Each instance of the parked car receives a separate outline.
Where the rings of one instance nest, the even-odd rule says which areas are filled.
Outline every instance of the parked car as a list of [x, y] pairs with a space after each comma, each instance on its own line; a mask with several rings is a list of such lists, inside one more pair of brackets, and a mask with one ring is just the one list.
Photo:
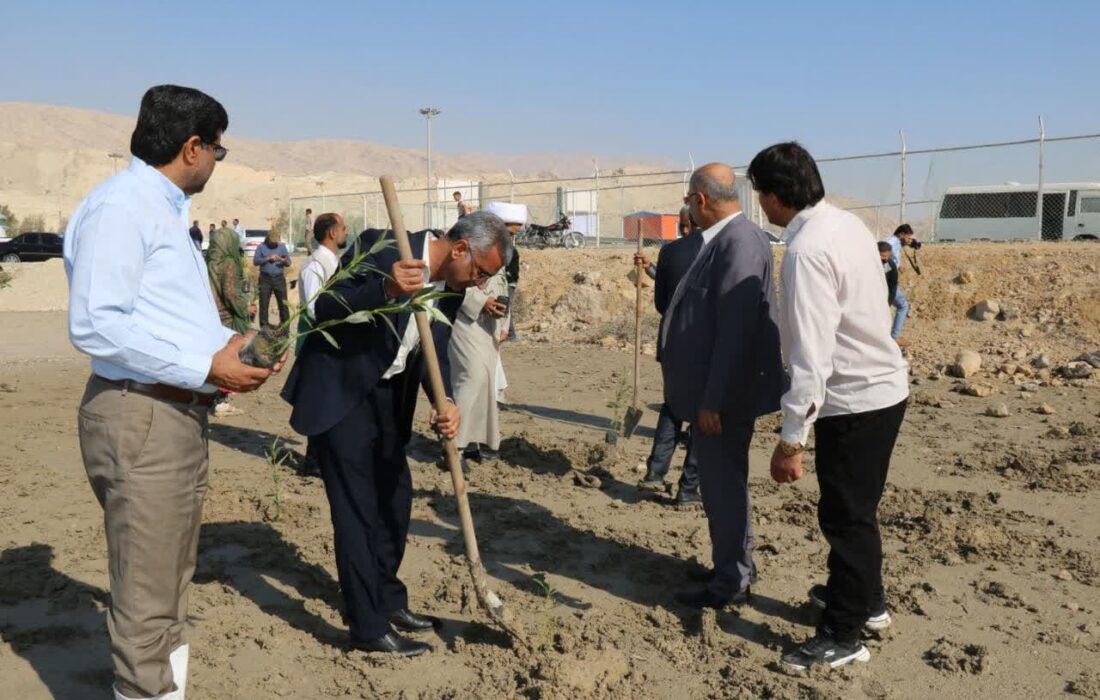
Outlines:
[[267, 238], [270, 230], [262, 229], [246, 229], [245, 234], [246, 234], [244, 252], [249, 259], [254, 255], [255, 251], [263, 241]]
[[0, 243], [0, 262], [11, 263], [42, 261], [52, 258], [62, 258], [62, 235], [57, 233], [41, 232], [27, 232], [17, 236], [6, 242]]

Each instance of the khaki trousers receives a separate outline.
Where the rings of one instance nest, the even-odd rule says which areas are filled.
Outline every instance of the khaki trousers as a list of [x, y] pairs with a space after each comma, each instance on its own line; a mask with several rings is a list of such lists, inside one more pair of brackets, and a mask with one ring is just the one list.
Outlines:
[[108, 550], [111, 603], [108, 617], [116, 690], [130, 698], [151, 698], [175, 689], [168, 656], [185, 641], [188, 589], [195, 569], [202, 505], [208, 482], [207, 408], [165, 401], [133, 393], [93, 376], [88, 382], [78, 414], [80, 446], [88, 478], [103, 511]]

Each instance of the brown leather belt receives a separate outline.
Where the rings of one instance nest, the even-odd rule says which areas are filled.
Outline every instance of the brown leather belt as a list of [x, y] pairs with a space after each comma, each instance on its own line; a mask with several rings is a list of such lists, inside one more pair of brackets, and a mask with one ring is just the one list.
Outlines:
[[132, 380], [115, 380], [106, 378], [95, 374], [96, 378], [131, 392], [157, 399], [178, 403], [208, 407], [212, 405], [218, 396], [217, 392], [208, 394], [201, 393], [164, 384], [151, 384], [139, 382]]

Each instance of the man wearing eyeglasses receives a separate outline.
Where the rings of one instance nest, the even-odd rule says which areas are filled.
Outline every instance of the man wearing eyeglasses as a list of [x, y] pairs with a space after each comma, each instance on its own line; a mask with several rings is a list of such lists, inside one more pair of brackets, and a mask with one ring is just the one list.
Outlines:
[[[411, 437], [418, 387], [431, 396], [420, 345], [432, 341], [438, 357], [445, 391], [453, 398], [448, 351], [452, 327], [445, 323], [432, 323], [432, 338], [422, 339], [410, 312], [389, 316], [391, 323], [339, 324], [328, 327], [336, 347], [317, 334], [307, 336], [281, 395], [293, 406], [289, 425], [297, 432], [310, 438], [315, 447], [333, 523], [336, 566], [353, 648], [412, 657], [429, 651], [431, 646], [401, 633], [430, 633], [439, 620], [411, 612], [407, 588], [398, 577], [411, 516], [412, 480], [405, 450]], [[512, 244], [503, 220], [486, 212], [474, 212], [460, 219], [446, 234], [435, 238], [426, 230], [409, 235], [412, 259], [402, 261], [393, 245], [377, 249], [351, 277], [337, 281], [329, 292], [315, 300], [315, 320], [320, 324], [408, 297], [428, 285], [459, 293], [440, 300], [437, 311], [452, 322], [465, 290], [495, 276], [511, 256]], [[454, 439], [460, 427], [460, 411], [452, 401], [441, 416], [430, 411], [430, 420], [442, 436]], [[392, 241], [392, 232], [367, 229], [341, 262], [345, 267], [360, 249], [371, 250], [381, 237]]]
[[191, 241], [187, 226], [191, 196], [201, 192], [226, 151], [219, 143], [229, 121], [222, 104], [196, 89], [161, 84], [145, 93], [130, 144], [133, 157], [128, 168], [96, 188], [73, 213], [64, 238], [64, 259], [70, 286], [69, 331], [74, 347], [91, 357], [91, 374], [78, 413], [79, 440], [87, 477], [104, 512], [111, 599], [108, 621], [114, 667], [114, 699], [184, 700], [189, 652], [186, 635], [188, 589], [194, 572], [203, 500], [207, 489], [207, 415], [220, 387], [243, 393], [258, 388], [273, 371], [244, 365], [237, 356], [246, 339], [221, 324], [203, 257]]

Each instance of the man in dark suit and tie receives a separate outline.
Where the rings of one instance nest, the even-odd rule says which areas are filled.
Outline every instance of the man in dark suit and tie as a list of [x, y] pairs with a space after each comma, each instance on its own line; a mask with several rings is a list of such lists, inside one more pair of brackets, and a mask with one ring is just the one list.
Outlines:
[[[651, 264], [643, 254], [635, 254], [646, 273], [655, 280], [654, 301], [657, 312], [661, 315], [663, 326], [668, 305], [679, 282], [690, 268], [702, 246], [702, 240], [690, 217], [690, 208], [685, 206], [680, 210], [679, 222], [680, 238], [664, 245], [661, 249], [657, 265]], [[653, 445], [647, 463], [646, 474], [637, 487], [641, 490], [649, 492], [663, 492], [665, 487], [664, 478], [669, 469], [684, 419], [673, 415], [666, 400], [662, 405], [658, 416]], [[687, 451], [675, 501], [677, 505], [697, 504], [701, 501], [697, 463], [691, 447], [690, 432], [686, 446]], [[663, 355], [659, 331], [656, 358], [660, 363]]]
[[[393, 329], [383, 322], [335, 325], [327, 329], [339, 346], [334, 347], [318, 334], [308, 336], [281, 395], [293, 406], [290, 425], [313, 440], [332, 513], [337, 570], [354, 648], [412, 656], [431, 650], [430, 645], [404, 637], [399, 632], [429, 632], [439, 621], [409, 611], [407, 590], [397, 576], [404, 551], [411, 513], [412, 485], [405, 449], [411, 435], [418, 385], [429, 391], [417, 327], [410, 313], [392, 316]], [[422, 232], [409, 236], [414, 259], [402, 262], [394, 245], [368, 256], [369, 271], [363, 267], [351, 278], [337, 283], [314, 303], [317, 322], [343, 318], [360, 310], [375, 309], [409, 295], [428, 284], [458, 292], [487, 280], [505, 265], [513, 250], [506, 225], [493, 214], [476, 212], [462, 218], [447, 234], [435, 239]], [[448, 396], [452, 393], [447, 349], [451, 326], [434, 322], [431, 332]], [[452, 401], [446, 413], [431, 417], [439, 433], [453, 438], [459, 427], [459, 413]], [[368, 249], [382, 236], [392, 238], [392, 232], [367, 231], [360, 237], [359, 250]], [[457, 307], [451, 298], [441, 299], [439, 310], [453, 320]], [[345, 266], [356, 253], [352, 249], [340, 263]]]
[[678, 601], [688, 606], [717, 608], [747, 602], [755, 572], [748, 486], [749, 448], [756, 418], [779, 409], [779, 399], [787, 386], [780, 349], [776, 296], [772, 276], [773, 259], [768, 234], [742, 215], [733, 170], [727, 164], [711, 163], [693, 172], [686, 197], [692, 219], [700, 228], [701, 249], [671, 297], [661, 331], [663, 347], [662, 366], [666, 398], [673, 415], [692, 421], [692, 451], [698, 463], [703, 501], [712, 542], [713, 573], [705, 589], [676, 595]]

